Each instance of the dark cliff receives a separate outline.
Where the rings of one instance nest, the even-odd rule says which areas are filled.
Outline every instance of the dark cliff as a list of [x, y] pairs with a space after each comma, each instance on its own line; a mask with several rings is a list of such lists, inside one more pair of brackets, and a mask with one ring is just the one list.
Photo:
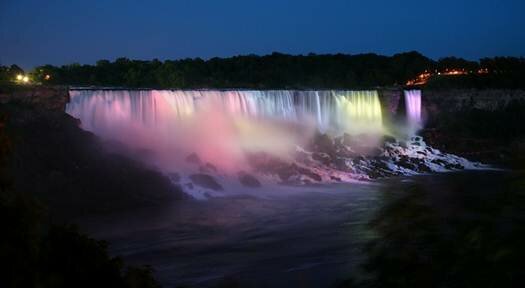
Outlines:
[[0, 86], [0, 104], [14, 104], [26, 106], [36, 110], [54, 111], [61, 112], [65, 111], [66, 104], [69, 102], [69, 90], [67, 86]]
[[161, 173], [125, 157], [107, 152], [102, 142], [94, 135], [81, 129], [79, 121], [64, 112], [68, 97], [68, 89], [61, 87], [19, 87], [9, 91], [5, 89], [1, 92], [0, 119], [9, 148], [4, 178], [8, 180], [15, 191], [35, 196], [49, 207], [50, 213], [60, 216], [77, 216], [97, 212], [108, 212], [118, 209], [128, 209], [146, 205], [154, 205], [169, 200], [182, 199], [184, 194], [166, 178]]
[[425, 128], [421, 133], [429, 144], [445, 151], [488, 163], [521, 169], [525, 168], [525, 117], [525, 90], [497, 89], [467, 89], [445, 90], [434, 90], [426, 89], [422, 93], [423, 116], [425, 120]]

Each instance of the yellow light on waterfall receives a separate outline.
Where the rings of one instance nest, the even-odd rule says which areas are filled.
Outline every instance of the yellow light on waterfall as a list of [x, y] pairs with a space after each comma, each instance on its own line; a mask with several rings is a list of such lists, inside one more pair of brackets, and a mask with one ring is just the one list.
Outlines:
[[341, 95], [336, 97], [337, 106], [341, 108], [338, 116], [341, 126], [345, 132], [353, 134], [366, 133], [377, 133], [383, 131], [381, 106], [379, 100], [378, 95], [376, 91], [358, 91], [354, 92], [350, 92], [345, 95]]

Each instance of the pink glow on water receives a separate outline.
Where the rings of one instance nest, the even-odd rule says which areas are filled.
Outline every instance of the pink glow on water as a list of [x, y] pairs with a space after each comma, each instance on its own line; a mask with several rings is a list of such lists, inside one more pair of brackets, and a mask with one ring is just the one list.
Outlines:
[[[307, 120], [300, 124], [290, 122], [280, 117], [273, 118], [275, 107], [264, 111], [256, 98], [245, 97], [236, 91], [221, 92], [217, 91], [71, 91], [71, 101], [68, 105], [67, 112], [80, 120], [84, 129], [91, 131], [105, 139], [116, 140], [136, 150], [149, 151], [152, 156], [151, 163], [169, 171], [175, 171], [188, 164], [184, 160], [190, 153], [196, 153], [203, 161], [211, 163], [222, 171], [233, 172], [247, 168], [245, 161], [245, 152], [264, 152], [279, 156], [289, 155], [300, 144], [304, 144], [314, 131], [313, 125], [306, 125]], [[266, 117], [257, 117], [267, 113]]]
[[70, 91], [71, 100], [67, 107], [67, 113], [81, 120], [83, 128], [96, 134], [104, 139], [115, 140], [137, 151], [142, 151], [147, 154], [151, 163], [169, 171], [176, 171], [187, 164], [184, 160], [190, 153], [196, 153], [204, 162], [209, 162], [224, 171], [234, 171], [246, 168], [245, 157], [246, 153], [264, 152], [282, 158], [290, 157], [298, 146], [304, 146], [311, 138], [316, 130], [333, 134], [352, 133], [382, 133], [381, 105], [376, 91], [258, 91], [236, 90], [225, 91], [211, 90], [184, 91], [180, 90], [144, 91], [106, 90]]

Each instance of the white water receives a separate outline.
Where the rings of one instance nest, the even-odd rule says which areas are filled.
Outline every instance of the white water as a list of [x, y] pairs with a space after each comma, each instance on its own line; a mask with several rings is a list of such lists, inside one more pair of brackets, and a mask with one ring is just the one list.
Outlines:
[[217, 91], [147, 90], [137, 90], [133, 91], [119, 90], [74, 90], [70, 92], [71, 100], [67, 107], [67, 112], [81, 120], [85, 129], [96, 131], [106, 125], [108, 121], [128, 121], [145, 125], [161, 125], [191, 116], [211, 105], [227, 114], [255, 118], [278, 119], [298, 122], [314, 120], [316, 128], [324, 132], [348, 133], [377, 132], [382, 132], [382, 119], [380, 102], [376, 91], [294, 91], [290, 90], [258, 91], [233, 90], [229, 91]]
[[[448, 171], [452, 169], [475, 167], [475, 163], [470, 163], [465, 159], [441, 152], [426, 146], [423, 140], [398, 142], [380, 142], [384, 133], [381, 106], [377, 91], [246, 91], [242, 90], [222, 91], [196, 91], [166, 90], [161, 91], [91, 90], [72, 90], [70, 94], [71, 100], [67, 107], [67, 113], [81, 120], [82, 127], [104, 138], [123, 143], [128, 148], [118, 145], [117, 149], [158, 167], [169, 176], [177, 174], [172, 180], [186, 187], [194, 187], [190, 176], [196, 173], [211, 173], [229, 193], [247, 190], [236, 178], [240, 171], [255, 172], [260, 180], [268, 184], [283, 181], [302, 183], [314, 181], [329, 182], [334, 180], [346, 182], [368, 179], [372, 176], [412, 175], [425, 171]], [[421, 126], [421, 91], [405, 91], [408, 129], [413, 136]], [[313, 135], [317, 130], [339, 136], [344, 133], [355, 134], [347, 139], [351, 144], [345, 144], [343, 136], [338, 138], [329, 154], [316, 150], [319, 143], [312, 144]], [[258, 152], [263, 152], [284, 162], [287, 178], [281, 178], [279, 162], [270, 162], [271, 169], [262, 172], [248, 158]], [[190, 188], [186, 191], [196, 198], [207, 198], [210, 193], [208, 188]], [[191, 153], [196, 153], [200, 161], [194, 162], [185, 160]], [[303, 170], [285, 166], [291, 163], [301, 166]], [[214, 195], [221, 195], [221, 191], [213, 191]], [[326, 157], [330, 157], [330, 163], [325, 162]], [[356, 137], [359, 132], [367, 134]]]
[[205, 160], [225, 168], [239, 168], [238, 164], [242, 164], [245, 152], [265, 152], [284, 157], [309, 140], [316, 130], [333, 134], [383, 133], [383, 127], [380, 102], [377, 91], [256, 91], [236, 90], [226, 91], [138, 90], [133, 91], [117, 90], [71, 90], [71, 99], [66, 109], [69, 114], [81, 120], [83, 128], [105, 138], [119, 141], [138, 149], [147, 149], [157, 156], [154, 164], [162, 166], [177, 164], [176, 155], [179, 159], [190, 153], [195, 152]]
[[421, 104], [421, 90], [408, 90], [404, 92], [406, 109], [408, 125], [414, 135], [418, 130], [422, 128]]

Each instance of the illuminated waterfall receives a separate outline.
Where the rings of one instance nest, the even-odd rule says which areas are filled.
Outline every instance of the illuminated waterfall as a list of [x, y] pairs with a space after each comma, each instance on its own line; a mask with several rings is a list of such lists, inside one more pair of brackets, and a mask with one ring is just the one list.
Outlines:
[[345, 133], [383, 133], [380, 104], [377, 91], [298, 91], [286, 90], [264, 91], [232, 90], [227, 91], [209, 90], [184, 91], [180, 90], [71, 90], [70, 95], [70, 103], [66, 106], [67, 113], [81, 120], [83, 128], [107, 139], [116, 140], [137, 149], [150, 151], [157, 155], [154, 165], [169, 166], [188, 153], [195, 152], [201, 157], [225, 169], [243, 162], [245, 153], [261, 151], [284, 157], [294, 151], [298, 145], [306, 145], [317, 130], [338, 135]]
[[348, 92], [336, 92], [334, 93], [336, 104], [336, 112], [338, 131], [343, 131], [355, 134], [356, 133], [379, 133], [383, 132], [382, 113], [378, 95], [376, 91], [352, 91]]
[[296, 122], [301, 122], [308, 118], [314, 121], [317, 129], [337, 133], [343, 133], [382, 132], [382, 126], [381, 105], [376, 91], [293, 91], [289, 90], [263, 91], [246, 91], [242, 90], [222, 91], [199, 91], [165, 90], [157, 91], [135, 90], [131, 91], [121, 90], [71, 90], [71, 100], [67, 107], [67, 113], [81, 120], [85, 129], [96, 132], [118, 123], [147, 126], [155, 125], [168, 126], [176, 124], [181, 119], [194, 116], [196, 112], [210, 106], [229, 115], [253, 118], [274, 119]]
[[412, 132], [414, 133], [422, 127], [421, 108], [421, 90], [408, 90], [404, 91], [406, 110], [407, 116], [407, 120], [410, 127], [413, 131]]

